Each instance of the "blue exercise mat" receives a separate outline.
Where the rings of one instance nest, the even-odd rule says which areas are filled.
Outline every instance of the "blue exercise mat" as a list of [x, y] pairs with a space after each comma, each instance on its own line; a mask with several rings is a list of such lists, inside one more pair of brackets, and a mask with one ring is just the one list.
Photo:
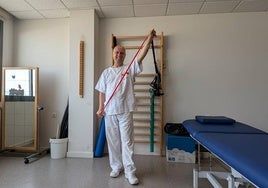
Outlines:
[[105, 128], [105, 121], [103, 116], [102, 118], [100, 128], [97, 141], [95, 148], [94, 157], [102, 157], [104, 152], [104, 149], [106, 141]]

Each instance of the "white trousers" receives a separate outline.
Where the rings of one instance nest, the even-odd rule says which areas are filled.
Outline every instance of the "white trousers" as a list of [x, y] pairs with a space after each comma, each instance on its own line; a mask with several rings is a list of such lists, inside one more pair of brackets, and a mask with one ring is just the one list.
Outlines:
[[105, 118], [105, 125], [106, 137], [108, 145], [109, 159], [112, 170], [119, 170], [124, 168], [125, 174], [126, 175], [130, 174], [135, 173], [136, 169], [133, 159], [134, 147], [133, 121], [133, 117], [132, 113], [123, 113], [125, 114], [113, 115], [106, 115]]

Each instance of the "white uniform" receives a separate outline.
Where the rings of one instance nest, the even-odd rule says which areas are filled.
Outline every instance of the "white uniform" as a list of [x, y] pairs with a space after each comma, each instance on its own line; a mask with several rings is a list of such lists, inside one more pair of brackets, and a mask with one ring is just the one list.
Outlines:
[[[134, 144], [133, 125], [133, 118], [132, 113], [135, 108], [134, 87], [134, 80], [136, 75], [142, 71], [142, 64], [140, 65], [138, 64], [137, 59], [135, 59], [113, 96], [110, 101], [107, 105], [105, 109], [105, 123], [106, 137], [108, 145], [110, 165], [113, 170], [121, 170], [124, 166], [125, 174], [127, 175], [135, 172], [136, 168], [133, 161]], [[124, 65], [123, 66], [116, 68], [109, 67], [103, 71], [95, 88], [97, 90], [100, 92], [105, 93], [105, 104], [106, 104], [123, 75], [127, 69], [128, 66]]]

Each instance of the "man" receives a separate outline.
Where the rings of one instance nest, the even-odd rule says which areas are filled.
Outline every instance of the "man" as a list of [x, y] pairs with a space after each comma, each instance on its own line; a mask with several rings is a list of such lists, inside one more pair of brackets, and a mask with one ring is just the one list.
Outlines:
[[115, 46], [113, 50], [113, 57], [114, 63], [112, 67], [107, 68], [103, 71], [95, 88], [95, 89], [99, 91], [99, 108], [96, 114], [99, 118], [105, 115], [105, 123], [106, 137], [108, 145], [109, 159], [112, 170], [110, 174], [111, 177], [115, 178], [119, 176], [121, 171], [124, 169], [125, 175], [131, 185], [135, 185], [139, 183], [139, 181], [135, 174], [136, 168], [133, 160], [134, 146], [133, 123], [133, 112], [135, 108], [134, 87], [134, 80], [135, 76], [142, 72], [142, 61], [146, 55], [155, 34], [155, 30], [151, 29], [143, 45], [130, 67], [123, 65], [126, 54], [125, 48], [120, 45]]

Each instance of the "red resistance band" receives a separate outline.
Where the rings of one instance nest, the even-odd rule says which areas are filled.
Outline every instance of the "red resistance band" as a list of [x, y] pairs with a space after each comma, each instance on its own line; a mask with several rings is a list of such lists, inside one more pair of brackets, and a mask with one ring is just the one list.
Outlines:
[[121, 83], [125, 76], [125, 74], [126, 76], [128, 72], [130, 68], [130, 67], [133, 63], [138, 54], [142, 48], [145, 42], [148, 37], [148, 35], [144, 40], [140, 46], [138, 50], [134, 56], [131, 62], [128, 66], [126, 70], [122, 75], [121, 79], [120, 80], [117, 84], [114, 90], [113, 89], [113, 93], [112, 93], [104, 107], [104, 110], [108, 104], [111, 100], [115, 93]]

